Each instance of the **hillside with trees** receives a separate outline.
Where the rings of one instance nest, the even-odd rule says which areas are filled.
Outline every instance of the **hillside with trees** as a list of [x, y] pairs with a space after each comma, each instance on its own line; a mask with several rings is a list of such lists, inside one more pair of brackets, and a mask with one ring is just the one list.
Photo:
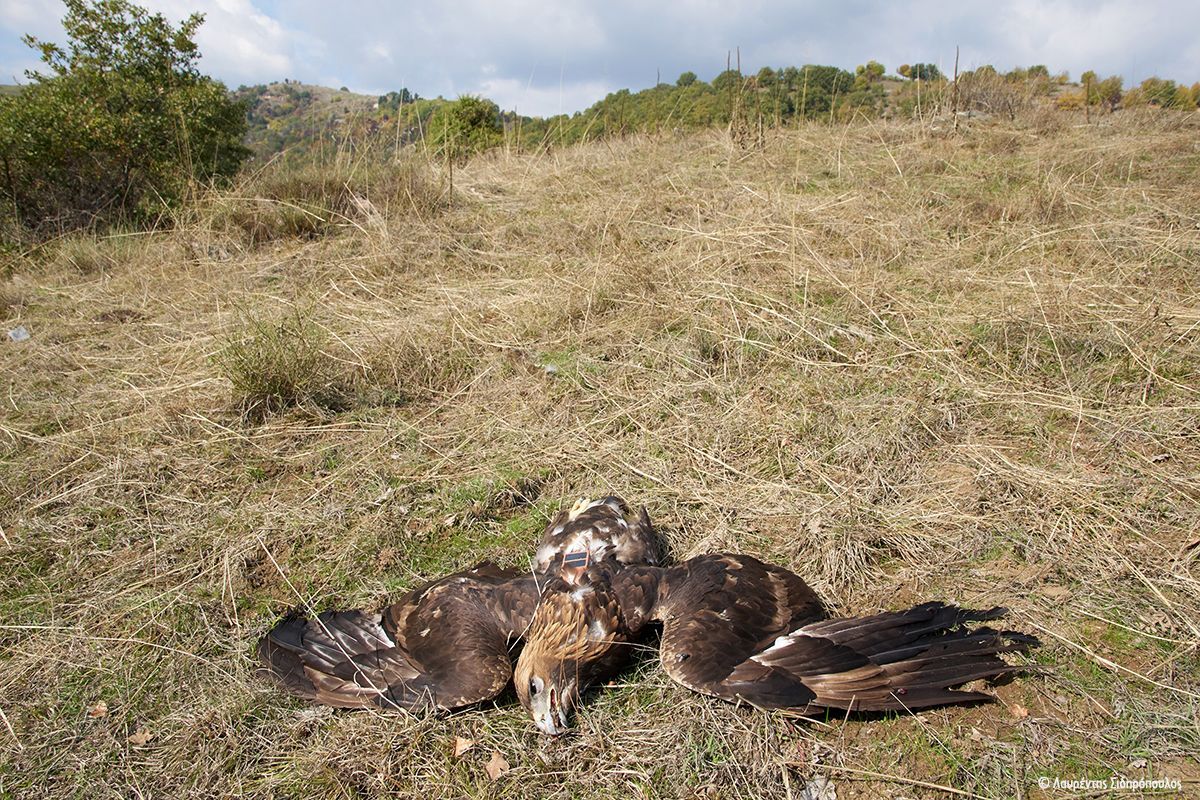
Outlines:
[[[846, 122], [859, 118], [901, 117], [931, 119], [958, 111], [1009, 117], [1043, 105], [1066, 110], [1090, 108], [1107, 113], [1123, 108], [1151, 107], [1186, 110], [1195, 109], [1200, 101], [1200, 83], [1187, 87], [1170, 80], [1150, 78], [1126, 90], [1120, 76], [1100, 77], [1087, 71], [1074, 84], [1065, 73], [1053, 74], [1043, 65], [1000, 71], [989, 65], [961, 72], [956, 82], [932, 63], [901, 64], [891, 76], [880, 62], [870, 61], [851, 71], [828, 65], [764, 67], [749, 75], [730, 68], [706, 82], [689, 70], [672, 82], [637, 91], [622, 88], [582, 111], [542, 118], [507, 113], [485, 98], [479, 98], [490, 111], [485, 122], [477, 107], [472, 113], [482, 132], [492, 128], [502, 134], [455, 145], [455, 153], [501, 143], [520, 149], [544, 148], [633, 133], [687, 131], [741, 124], [774, 128], [806, 121]], [[423, 141], [440, 153], [447, 142], [437, 116], [456, 102], [441, 97], [426, 99], [405, 88], [377, 98], [286, 81], [239, 89], [235, 96], [248, 102], [248, 145], [260, 161], [284, 153], [290, 158], [307, 158], [314, 153], [363, 152], [371, 142], [377, 152]]]

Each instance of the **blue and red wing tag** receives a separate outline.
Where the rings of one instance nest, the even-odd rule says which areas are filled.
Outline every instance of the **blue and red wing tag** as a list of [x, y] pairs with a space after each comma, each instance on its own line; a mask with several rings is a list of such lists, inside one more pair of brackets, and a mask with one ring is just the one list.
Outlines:
[[587, 550], [566, 553], [563, 555], [562, 566], [562, 572], [563, 576], [569, 583], [573, 584], [578, 583], [579, 579], [587, 569], [591, 562], [591, 553]]

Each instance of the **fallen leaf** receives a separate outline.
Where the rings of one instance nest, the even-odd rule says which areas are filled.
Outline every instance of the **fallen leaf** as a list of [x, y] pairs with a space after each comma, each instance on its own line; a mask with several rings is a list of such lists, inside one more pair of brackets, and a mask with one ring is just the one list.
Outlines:
[[135, 746], [145, 746], [155, 735], [146, 728], [139, 728], [136, 732], [128, 737], [126, 741]]
[[459, 736], [455, 736], [454, 754], [455, 758], [460, 757], [465, 753], [474, 747], [476, 741]]
[[1018, 704], [1014, 704], [1008, 708], [1015, 719], [1024, 719], [1028, 717], [1029, 713], [1027, 708]]
[[488, 775], [492, 781], [496, 781], [504, 774], [510, 770], [510, 763], [497, 751], [493, 751], [491, 758], [485, 767]]
[[1133, 769], [1145, 769], [1147, 765], [1147, 760], [1144, 758], [1139, 758], [1134, 760], [1129, 763], [1129, 767]]
[[87, 709], [87, 716], [90, 718], [101, 718], [107, 716], [108, 710], [107, 704], [103, 701], [100, 701]]

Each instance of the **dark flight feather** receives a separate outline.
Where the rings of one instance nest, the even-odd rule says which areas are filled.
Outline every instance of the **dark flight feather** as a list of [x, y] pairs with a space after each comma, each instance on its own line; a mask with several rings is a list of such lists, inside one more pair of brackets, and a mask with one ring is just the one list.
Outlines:
[[323, 612], [312, 620], [293, 613], [274, 627], [260, 643], [259, 653], [264, 669], [293, 694], [322, 704], [340, 707], [376, 706], [411, 709], [430, 707], [449, 709], [478, 703], [499, 694], [512, 676], [510, 641], [520, 638], [531, 621], [540, 595], [534, 575], [502, 569], [486, 561], [474, 568], [425, 585], [376, 615], [357, 610]]
[[941, 603], [926, 603], [907, 610], [856, 618], [828, 619], [819, 598], [796, 574], [748, 556], [707, 554], [673, 567], [625, 569], [611, 577], [627, 619], [642, 624], [656, 619], [664, 624], [660, 653], [665, 670], [677, 682], [699, 692], [768, 708], [788, 708], [807, 715], [831, 709], [867, 711], [901, 710], [990, 699], [990, 695], [953, 688], [978, 679], [993, 680], [1020, 668], [1003, 661], [1001, 654], [1026, 652], [1037, 640], [1015, 632], [970, 625], [1003, 618], [1005, 609], [972, 610]]

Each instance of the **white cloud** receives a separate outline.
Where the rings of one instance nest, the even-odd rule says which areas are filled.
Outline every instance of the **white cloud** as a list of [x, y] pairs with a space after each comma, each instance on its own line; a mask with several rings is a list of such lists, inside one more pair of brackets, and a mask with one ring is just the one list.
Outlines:
[[292, 49], [298, 32], [288, 30], [277, 20], [260, 11], [250, 0], [141, 0], [148, 8], [161, 12], [175, 23], [195, 12], [203, 13], [206, 19], [195, 37], [202, 54], [202, 69], [233, 84], [254, 83], [289, 76], [294, 68]]
[[393, 59], [389, 48], [385, 45], [381, 43], [377, 43], [367, 48], [367, 54], [378, 60], [391, 63]]
[[[275, 19], [262, 12], [249, 0], [136, 0], [153, 11], [162, 13], [175, 24], [195, 12], [204, 13], [205, 20], [196, 37], [202, 54], [201, 69], [231, 83], [253, 83], [287, 76], [295, 70], [292, 50], [306, 41], [306, 33], [287, 29]], [[59, 21], [66, 11], [59, 0], [3, 0], [0, 4], [0, 63], [5, 71], [0, 80], [8, 80], [7, 72], [19, 73], [38, 64], [37, 54], [19, 42], [21, 34], [30, 33], [47, 40], [61, 43], [65, 37]]]
[[[882, 4], [858, 0], [745, 0], [733, 3], [697, 0], [650, 4], [637, 0], [562, 0], [558, 2], [469, 0], [448, 4], [371, 0], [334, 4], [324, 0], [140, 0], [177, 20], [198, 9], [208, 16], [197, 38], [204, 54], [202, 68], [233, 85], [291, 78], [379, 92], [406, 86], [424, 96], [481, 93], [527, 114], [580, 110], [617, 87], [642, 88], [690, 69], [707, 79], [725, 67], [726, 54], [740, 46], [743, 69], [823, 62], [850, 69], [873, 58], [893, 69], [902, 62], [932, 61], [949, 73], [959, 44], [965, 69], [989, 62], [1002, 69], [1039, 62], [1076, 76], [1086, 68], [1136, 81], [1154, 73], [1190, 84], [1200, 78], [1200, 4], [1192, 0], [1016, 0], [969, 4], [956, 0], [924, 0], [917, 13], [911, 4]], [[16, 71], [37, 61], [16, 39], [25, 30], [55, 41], [62, 3], [49, 0], [0, 0], [0, 67]]]
[[586, 107], [616, 89], [601, 81], [588, 81], [565, 83], [560, 86], [533, 86], [527, 81], [521, 81], [511, 78], [490, 78], [480, 82], [466, 93], [482, 95], [494, 101], [503, 109], [516, 111], [526, 116], [549, 116], [561, 113], [569, 113]]
[[33, 0], [6, 0], [0, 7], [0, 26], [13, 29], [24, 29], [37, 25], [41, 20], [43, 7], [47, 4], [37, 2]]

